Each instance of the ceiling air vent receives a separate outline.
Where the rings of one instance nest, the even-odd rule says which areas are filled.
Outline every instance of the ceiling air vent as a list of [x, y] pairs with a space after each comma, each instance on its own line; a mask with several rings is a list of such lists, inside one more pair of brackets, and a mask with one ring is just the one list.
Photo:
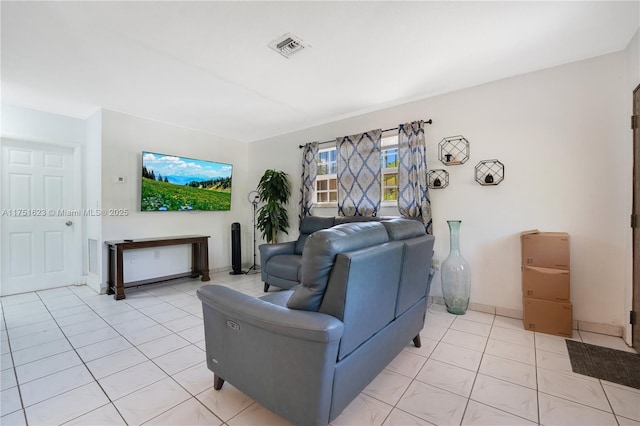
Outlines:
[[303, 50], [304, 48], [309, 46], [303, 44], [303, 42], [297, 37], [288, 33], [269, 43], [269, 47], [279, 53], [286, 58], [288, 58], [297, 53]]

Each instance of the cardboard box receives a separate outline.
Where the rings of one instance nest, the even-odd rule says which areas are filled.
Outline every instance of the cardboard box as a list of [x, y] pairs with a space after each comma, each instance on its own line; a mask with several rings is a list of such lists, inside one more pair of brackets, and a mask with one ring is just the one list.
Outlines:
[[536, 267], [522, 266], [522, 285], [523, 297], [561, 302], [570, 302], [570, 274], [569, 270]]
[[533, 331], [567, 337], [572, 337], [572, 304], [538, 299], [527, 298], [523, 298], [523, 311], [524, 315], [523, 319], [524, 329]]
[[522, 262], [522, 266], [530, 266], [569, 270], [570, 268], [570, 247], [569, 234], [562, 232], [540, 232], [536, 230], [521, 232]]

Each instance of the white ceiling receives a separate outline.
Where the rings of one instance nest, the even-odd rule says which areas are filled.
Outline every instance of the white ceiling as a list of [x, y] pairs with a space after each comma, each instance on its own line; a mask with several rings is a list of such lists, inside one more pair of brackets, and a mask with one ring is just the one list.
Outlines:
[[[248, 142], [531, 71], [623, 50], [640, 25], [640, 2], [581, 1], [559, 2], [459, 2], [455, 1], [387, 2], [221, 2], [215, 1], [181, 2], [150, 1], [134, 2], [57, 2], [1, 1], [1, 78], [3, 103], [85, 118], [101, 107], [184, 126], [231, 139]], [[272, 40], [290, 31], [312, 47], [287, 60], [267, 47]]]

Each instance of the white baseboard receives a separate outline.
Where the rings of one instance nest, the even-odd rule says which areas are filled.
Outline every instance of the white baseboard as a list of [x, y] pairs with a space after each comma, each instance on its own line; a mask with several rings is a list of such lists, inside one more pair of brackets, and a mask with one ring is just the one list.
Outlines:
[[[596, 323], [574, 319], [573, 324], [573, 329], [618, 337], [623, 337], [623, 327]], [[468, 309], [470, 310], [488, 313], [500, 316], [523, 320], [523, 311], [475, 303], [470, 303]], [[429, 296], [428, 300], [428, 304], [435, 303], [440, 305], [444, 305], [444, 299], [440, 296]]]
[[579, 330], [596, 333], [614, 336], [617, 337], [623, 337], [623, 329], [622, 327], [583, 321], [577, 320], [577, 329]]

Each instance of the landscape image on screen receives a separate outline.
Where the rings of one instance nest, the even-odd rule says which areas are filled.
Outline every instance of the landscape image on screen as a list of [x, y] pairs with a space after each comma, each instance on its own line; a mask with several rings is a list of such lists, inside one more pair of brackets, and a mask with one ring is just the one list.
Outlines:
[[223, 163], [188, 158], [143, 151], [142, 156], [141, 197], [141, 211], [181, 211], [204, 210], [230, 210], [231, 200], [232, 165]]

